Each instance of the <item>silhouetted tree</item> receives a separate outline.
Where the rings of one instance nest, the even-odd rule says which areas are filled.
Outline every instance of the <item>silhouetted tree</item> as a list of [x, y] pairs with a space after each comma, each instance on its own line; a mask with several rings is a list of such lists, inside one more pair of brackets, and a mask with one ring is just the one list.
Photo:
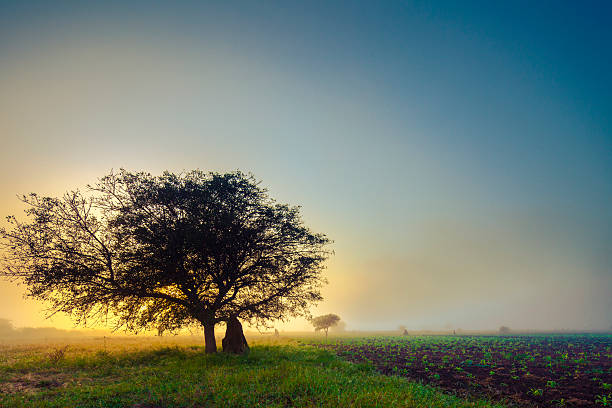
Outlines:
[[502, 334], [508, 334], [512, 331], [511, 330], [509, 327], [505, 326], [501, 326], [499, 329], [499, 333]]
[[101, 321], [114, 316], [114, 327], [136, 332], [142, 330], [175, 331], [192, 323], [204, 326], [206, 352], [216, 352], [214, 329], [216, 323], [244, 320], [257, 325], [265, 325], [271, 321], [305, 314], [312, 303], [321, 300], [320, 287], [325, 281], [322, 277], [323, 263], [330, 253], [324, 247], [330, 242], [324, 235], [311, 232], [302, 222], [298, 208], [276, 203], [252, 176], [237, 172], [223, 174], [194, 171], [177, 175], [166, 172], [159, 176], [122, 170], [103, 177], [84, 193], [72, 191], [59, 198], [43, 197], [31, 193], [21, 199], [26, 205], [27, 223], [8, 216], [9, 228], [0, 229], [0, 241], [4, 254], [0, 275], [26, 283], [28, 296], [50, 302], [52, 312], [70, 313], [78, 324], [86, 324], [88, 319]]
[[329, 328], [336, 325], [340, 321], [340, 317], [334, 314], [329, 314], [320, 316], [311, 319], [311, 324], [315, 327], [315, 331], [324, 330], [326, 335], [326, 340], [327, 342], [328, 332]]
[[222, 341], [223, 351], [236, 354], [241, 354], [249, 350], [249, 347], [243, 332], [242, 326], [238, 319], [233, 315], [227, 322], [226, 334]]

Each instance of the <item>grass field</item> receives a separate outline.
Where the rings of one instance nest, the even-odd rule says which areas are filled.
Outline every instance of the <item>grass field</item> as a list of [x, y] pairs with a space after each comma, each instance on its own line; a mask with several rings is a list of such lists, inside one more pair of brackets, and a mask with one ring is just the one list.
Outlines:
[[487, 407], [500, 407], [485, 400], [466, 400], [444, 393], [440, 389], [395, 376], [385, 376], [376, 372], [370, 364], [356, 364], [345, 361], [329, 351], [291, 341], [278, 342], [274, 344], [254, 344], [248, 356], [204, 355], [203, 347], [184, 340], [171, 343], [145, 339], [111, 340], [104, 346], [99, 339], [95, 341], [65, 344], [3, 345], [0, 349], [0, 406], [4, 408], [17, 407], [122, 407], [143, 408], [166, 407]]

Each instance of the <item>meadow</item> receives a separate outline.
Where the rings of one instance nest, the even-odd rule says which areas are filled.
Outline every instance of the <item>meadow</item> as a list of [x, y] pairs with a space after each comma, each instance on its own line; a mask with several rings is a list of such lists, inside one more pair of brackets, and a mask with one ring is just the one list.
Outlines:
[[490, 408], [500, 406], [483, 400], [468, 400], [447, 394], [434, 387], [415, 383], [399, 377], [389, 377], [376, 372], [371, 365], [346, 362], [329, 351], [287, 340], [271, 340], [253, 343], [249, 355], [239, 356], [222, 354], [206, 355], [202, 344], [189, 344], [193, 339], [162, 339], [150, 338], [106, 339], [106, 345], [101, 338], [82, 342], [25, 345], [5, 344], [0, 350], [0, 407], [121, 407], [144, 408], [175, 407], [451, 407], [475, 407]]
[[[475, 336], [330, 337], [328, 344], [321, 337], [305, 336], [296, 338], [264, 336], [249, 339], [251, 350], [247, 355], [205, 354], [201, 337], [142, 337], [97, 338], [25, 344], [17, 342], [0, 344], [0, 407], [126, 407], [137, 408], [192, 407], [478, 407], [486, 408], [517, 406], [607, 406], [610, 397], [612, 336], [513, 337]], [[581, 384], [582, 395], [574, 396], [567, 384]]]

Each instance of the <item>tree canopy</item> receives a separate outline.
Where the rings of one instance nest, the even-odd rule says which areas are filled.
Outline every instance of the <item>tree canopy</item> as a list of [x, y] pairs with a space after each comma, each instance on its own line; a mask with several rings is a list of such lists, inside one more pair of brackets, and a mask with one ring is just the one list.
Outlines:
[[21, 221], [12, 215], [8, 217], [9, 227], [0, 230], [3, 259], [0, 275], [26, 283], [28, 296], [50, 302], [52, 312], [68, 312], [80, 324], [111, 318], [115, 327], [136, 331], [151, 329], [170, 331], [195, 323], [203, 324], [208, 351], [215, 351], [214, 324], [236, 318], [261, 325], [291, 316], [307, 315], [309, 306], [321, 299], [320, 288], [325, 281], [322, 275], [330, 241], [325, 235], [312, 232], [302, 221], [299, 208], [276, 203], [252, 176], [237, 172], [222, 174], [196, 170], [180, 174], [166, 172], [159, 176], [122, 170], [103, 177], [84, 192], [72, 191], [58, 198], [42, 197], [34, 193], [23, 197], [27, 221]]

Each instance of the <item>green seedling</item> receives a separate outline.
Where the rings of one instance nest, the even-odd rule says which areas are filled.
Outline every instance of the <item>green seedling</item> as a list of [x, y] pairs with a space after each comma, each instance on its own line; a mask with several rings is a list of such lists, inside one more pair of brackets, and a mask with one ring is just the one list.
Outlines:
[[543, 390], [541, 389], [537, 389], [531, 388], [528, 393], [533, 396], [542, 396], [543, 394]]
[[611, 406], [612, 404], [612, 395], [608, 394], [609, 395], [600, 395], [596, 396], [595, 402], [603, 406]]

